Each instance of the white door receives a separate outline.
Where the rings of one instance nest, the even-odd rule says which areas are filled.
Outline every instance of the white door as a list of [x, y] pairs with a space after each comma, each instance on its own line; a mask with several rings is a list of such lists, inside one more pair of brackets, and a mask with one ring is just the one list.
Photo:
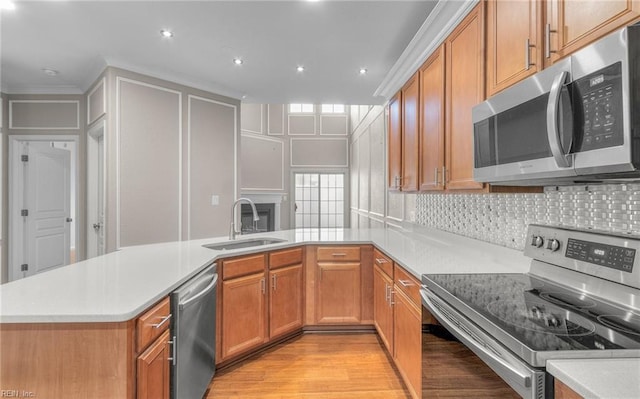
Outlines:
[[[26, 145], [28, 161], [24, 162], [25, 174], [24, 172], [25, 205], [28, 215], [24, 217], [25, 251], [22, 263], [27, 265], [26, 270], [21, 270], [24, 277], [69, 264], [70, 246], [70, 165], [71, 155], [70, 151], [54, 148], [47, 142], [31, 142]], [[14, 277], [20, 274], [14, 272]]]
[[87, 188], [88, 192], [87, 199], [87, 258], [91, 258], [105, 253], [105, 224], [104, 177], [104, 133], [105, 127], [103, 123], [97, 125], [88, 132], [87, 151]]

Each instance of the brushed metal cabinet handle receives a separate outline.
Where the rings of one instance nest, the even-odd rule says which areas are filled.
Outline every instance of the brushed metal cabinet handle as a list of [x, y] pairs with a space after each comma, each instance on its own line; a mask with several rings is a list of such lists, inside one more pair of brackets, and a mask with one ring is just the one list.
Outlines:
[[380, 264], [380, 265], [385, 263], [389, 263], [388, 262], [386, 259], [382, 258], [376, 258], [376, 263]]
[[337, 257], [342, 257], [348, 255], [345, 253], [332, 253], [332, 256]]
[[529, 70], [531, 66], [535, 66], [535, 63], [531, 63], [530, 56], [530, 49], [535, 46], [530, 44], [530, 40], [528, 37], [525, 41], [525, 70]]
[[168, 315], [162, 318], [160, 322], [156, 324], [152, 324], [152, 326], [154, 329], [158, 329], [168, 321], [171, 319], [172, 315], [173, 314], [168, 314]]
[[265, 278], [262, 278], [261, 281], [261, 288], [262, 294], [265, 294], [266, 290], [266, 283]]
[[277, 276], [275, 273], [272, 277], [272, 287], [275, 292], [277, 285]]
[[551, 53], [556, 53], [556, 51], [552, 50], [551, 49], [551, 44], [550, 37], [551, 33], [556, 33], [557, 31], [551, 29], [551, 25], [549, 23], [545, 25], [545, 44], [544, 42], [545, 50], [545, 56], [548, 60], [551, 56]]
[[398, 282], [404, 287], [408, 287], [416, 285], [412, 283], [411, 280], [405, 280], [399, 279]]

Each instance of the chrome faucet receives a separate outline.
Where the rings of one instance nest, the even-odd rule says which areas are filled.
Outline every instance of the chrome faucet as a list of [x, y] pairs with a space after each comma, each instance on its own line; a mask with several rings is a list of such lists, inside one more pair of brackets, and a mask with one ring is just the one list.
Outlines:
[[259, 221], [259, 217], [255, 205], [251, 199], [245, 198], [238, 198], [234, 203], [232, 207], [231, 216], [231, 222], [229, 236], [229, 240], [234, 240], [237, 234], [242, 234], [241, 228], [240, 231], [236, 231], [235, 226], [235, 212], [237, 204], [243, 202], [247, 202], [251, 206], [253, 214], [253, 222], [254, 230], [257, 230], [257, 222]]

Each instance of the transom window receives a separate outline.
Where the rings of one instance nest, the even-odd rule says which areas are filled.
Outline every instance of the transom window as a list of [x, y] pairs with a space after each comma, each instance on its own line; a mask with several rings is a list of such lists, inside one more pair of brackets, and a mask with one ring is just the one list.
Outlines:
[[321, 112], [324, 114], [343, 114], [346, 112], [344, 104], [322, 104], [321, 108]]
[[313, 113], [314, 111], [314, 105], [312, 104], [289, 104], [289, 113]]

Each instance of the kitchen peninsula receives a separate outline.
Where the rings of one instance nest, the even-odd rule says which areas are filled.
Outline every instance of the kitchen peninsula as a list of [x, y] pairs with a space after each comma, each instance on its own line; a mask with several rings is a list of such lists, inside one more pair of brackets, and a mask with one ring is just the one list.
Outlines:
[[[149, 308], [211, 263], [221, 259], [304, 246], [372, 245], [418, 279], [424, 273], [522, 273], [527, 272], [529, 259], [518, 251], [432, 229], [410, 232], [387, 229], [307, 229], [274, 232], [256, 235], [287, 240], [283, 243], [225, 251], [213, 251], [202, 245], [226, 240], [222, 238], [156, 244], [132, 247], [8, 284], [0, 286], [2, 350], [2, 389], [8, 388], [28, 390], [47, 397], [62, 397], [54, 392], [66, 392], [65, 397], [85, 397], [88, 393], [96, 397], [135, 397], [135, 383], [130, 357], [135, 354], [132, 323]], [[39, 353], [43, 349], [54, 350], [48, 340], [54, 340], [61, 350], [68, 350], [62, 358], [51, 358], [52, 353]], [[628, 359], [618, 364], [626, 368], [639, 366], [640, 359]], [[73, 364], [83, 364], [82, 378], [66, 373], [75, 370]], [[31, 337], [41, 340], [28, 345], [14, 333], [22, 329], [20, 337]], [[582, 376], [574, 370], [571, 375], [574, 386]], [[95, 330], [74, 336], [86, 326], [95, 326]], [[105, 336], [114, 336], [113, 342], [99, 342]], [[605, 393], [608, 386], [613, 386], [613, 380], [608, 380], [602, 388]], [[111, 335], [100, 335], [105, 327]], [[50, 335], [57, 330], [60, 336]], [[69, 338], [80, 339], [69, 343]], [[102, 354], [97, 358], [91, 354]]]

